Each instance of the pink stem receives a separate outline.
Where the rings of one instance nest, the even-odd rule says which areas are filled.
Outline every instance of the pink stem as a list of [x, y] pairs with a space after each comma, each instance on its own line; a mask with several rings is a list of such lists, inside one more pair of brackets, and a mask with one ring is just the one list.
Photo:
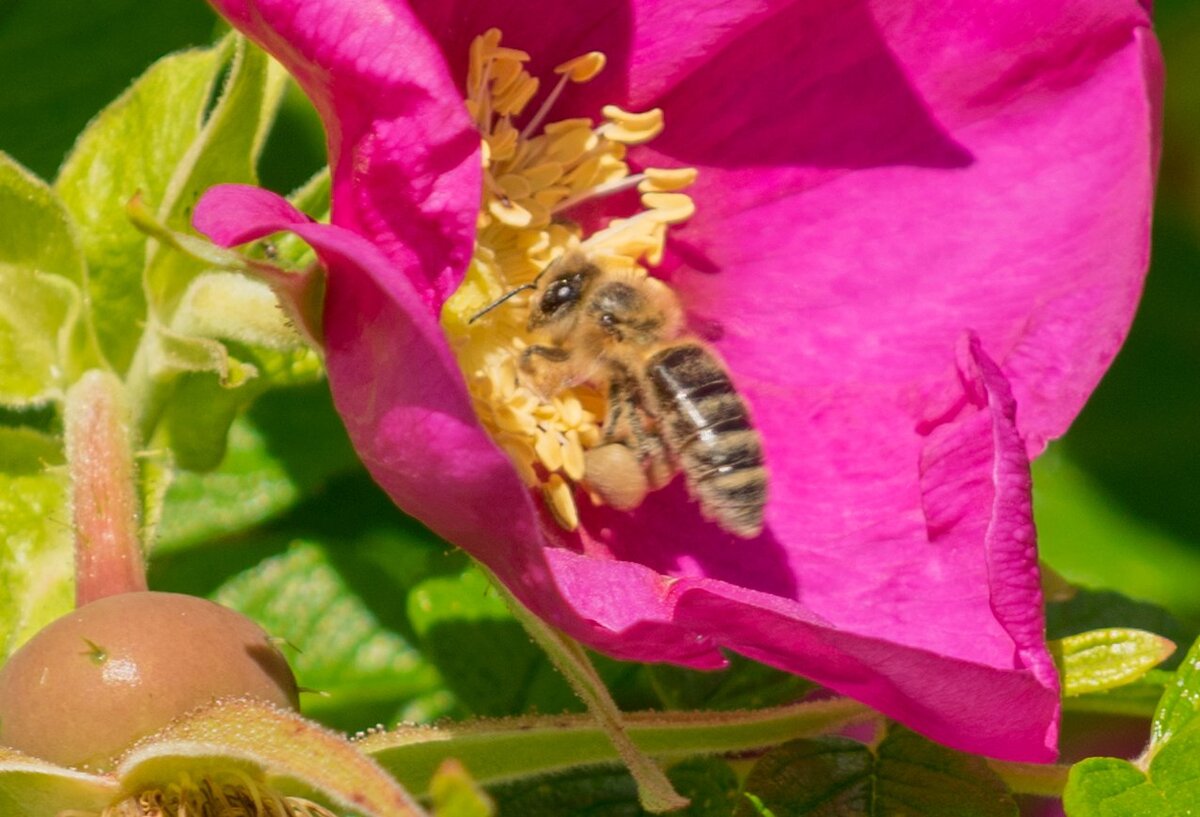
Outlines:
[[75, 544], [77, 607], [107, 596], [147, 589], [144, 560], [139, 533], [139, 505], [129, 412], [121, 381], [110, 373], [92, 369], [68, 391], [65, 414], [66, 450], [70, 478]]

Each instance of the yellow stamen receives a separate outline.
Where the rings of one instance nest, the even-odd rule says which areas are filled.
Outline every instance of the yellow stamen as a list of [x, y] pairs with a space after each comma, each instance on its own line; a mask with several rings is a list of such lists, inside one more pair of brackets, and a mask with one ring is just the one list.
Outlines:
[[643, 193], [658, 192], [674, 192], [685, 188], [694, 183], [697, 177], [697, 171], [693, 168], [661, 169], [654, 168], [647, 168], [643, 174], [644, 179], [638, 183], [638, 191]]
[[584, 83], [589, 81], [602, 71], [606, 63], [606, 56], [603, 52], [592, 51], [562, 63], [554, 69], [555, 73], [568, 76], [572, 82]]
[[[538, 92], [539, 82], [526, 71], [528, 53], [502, 46], [500, 31], [493, 29], [476, 38], [470, 49], [466, 105], [481, 132], [485, 176], [474, 257], [464, 282], [444, 307], [442, 320], [465, 375], [480, 420], [511, 459], [522, 481], [541, 492], [553, 517], [568, 530], [579, 525], [575, 496], [585, 475], [585, 452], [601, 443], [605, 400], [590, 384], [580, 384], [545, 396], [534, 391], [519, 366], [522, 351], [535, 341], [526, 328], [531, 298], [523, 292], [474, 322], [471, 318], [512, 290], [535, 280], [556, 258], [582, 247], [611, 269], [637, 278], [662, 259], [668, 226], [685, 220], [695, 211], [690, 198], [681, 192], [696, 179], [695, 169], [649, 169], [635, 174], [626, 161], [627, 146], [647, 142], [663, 131], [663, 111], [629, 112], [613, 105], [603, 106], [600, 126], [585, 117], [542, 123], [567, 84], [590, 82], [605, 66], [605, 54], [591, 51], [554, 68], [559, 79], [523, 127], [517, 124]], [[578, 203], [637, 188], [643, 210], [587, 235], [566, 217]]]
[[629, 145], [641, 144], [652, 140], [662, 132], [664, 125], [662, 110], [657, 108], [641, 113], [627, 112], [615, 105], [605, 105], [602, 111], [609, 123], [602, 127], [605, 136], [610, 140]]

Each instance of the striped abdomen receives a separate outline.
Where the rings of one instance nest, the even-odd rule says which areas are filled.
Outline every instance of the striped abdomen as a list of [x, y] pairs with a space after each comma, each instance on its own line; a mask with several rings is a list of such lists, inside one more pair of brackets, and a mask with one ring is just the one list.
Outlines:
[[728, 531], [742, 537], [751, 538], [761, 533], [767, 492], [767, 474], [764, 467], [761, 439], [750, 423], [746, 407], [721, 363], [705, 346], [690, 341], [658, 351], [647, 360], [646, 372], [658, 409], [660, 427], [685, 475], [690, 492], [701, 505], [704, 515]]

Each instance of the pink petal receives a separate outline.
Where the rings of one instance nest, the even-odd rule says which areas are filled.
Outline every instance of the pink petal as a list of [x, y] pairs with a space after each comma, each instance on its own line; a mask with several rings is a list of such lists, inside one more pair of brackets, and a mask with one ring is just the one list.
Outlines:
[[214, 0], [213, 4], [223, 16], [281, 60], [313, 100], [326, 125], [333, 178], [332, 221], [370, 237], [392, 263], [396, 275], [405, 275], [432, 311], [459, 285], [472, 251], [481, 185], [480, 139], [462, 104], [462, 92], [452, 79], [436, 45], [403, 3], [325, 0]]
[[[289, 226], [315, 244], [330, 268], [328, 370], [339, 408], [368, 467], [399, 505], [488, 564], [536, 612], [589, 644], [623, 657], [717, 667], [722, 645], [815, 678], [954, 746], [1021, 761], [1052, 758], [1057, 720], [1057, 680], [1044, 647], [1026, 458], [1068, 425], [1124, 338], [1144, 273], [1161, 70], [1142, 6], [1129, 0], [993, 4], [965, 17], [952, 2], [654, 2], [512, 5], [484, 3], [354, 3], [221, 0], [220, 6], [296, 70], [326, 116], [335, 162], [335, 222], [369, 238], [297, 221], [265, 203], [225, 201], [264, 232]], [[764, 436], [772, 481], [767, 534], [752, 543], [735, 540], [701, 521], [678, 481], [630, 515], [585, 508], [583, 536], [569, 538], [553, 527], [475, 420], [460, 376], [433, 316], [469, 253], [480, 187], [456, 85], [469, 39], [492, 24], [504, 29], [507, 44], [533, 51], [535, 72], [592, 47], [610, 54], [610, 72], [566, 99], [557, 113], [597, 114], [602, 103], [665, 107], [667, 134], [632, 155], [642, 164], [699, 165], [698, 216], [679, 233], [664, 269], [690, 308], [695, 327], [722, 350]]]
[[[964, 354], [963, 390], [955, 414], [932, 430], [926, 474], [930, 517], [940, 528], [918, 559], [902, 559], [877, 532], [836, 552], [787, 553], [772, 536], [748, 545], [701, 535], [657, 571], [627, 560], [584, 556], [548, 545], [538, 509], [504, 457], [477, 424], [463, 383], [437, 325], [406, 281], [390, 276], [387, 262], [373, 245], [345, 229], [312, 223], [270, 193], [227, 185], [210, 190], [197, 207], [196, 225], [224, 244], [290, 228], [317, 248], [331, 275], [327, 313], [329, 370], [335, 397], [368, 467], [397, 502], [447, 539], [456, 541], [490, 566], [532, 608], [576, 637], [622, 657], [719, 667], [718, 646], [727, 646], [847, 692], [953, 745], [1019, 759], [1046, 759], [1052, 755], [1056, 680], [1041, 642], [1040, 601], [1028, 515], [1028, 471], [1012, 421], [1013, 404], [1002, 376], [974, 343]], [[675, 528], [674, 542], [688, 542], [694, 511], [655, 522], [645, 508], [634, 515], [611, 514], [614, 547], [634, 547], [640, 523], [648, 540], [669, 523]], [[998, 721], [984, 703], [1015, 690], [1021, 694], [1023, 716]], [[921, 519], [910, 512], [896, 535], [910, 548], [926, 535]], [[839, 565], [855, 545], [865, 564], [880, 552], [892, 561], [872, 567]], [[747, 583], [741, 569], [746, 560], [760, 569]], [[945, 679], [937, 686], [919, 683], [922, 673]], [[861, 430], [876, 432], [879, 417], [871, 416]], [[652, 562], [663, 553], [628, 554]]]

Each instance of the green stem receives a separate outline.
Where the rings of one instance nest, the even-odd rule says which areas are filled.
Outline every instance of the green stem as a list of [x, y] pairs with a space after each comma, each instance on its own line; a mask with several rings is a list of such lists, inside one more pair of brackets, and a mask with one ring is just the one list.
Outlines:
[[[357, 743], [360, 749], [373, 757], [417, 797], [427, 794], [434, 771], [446, 758], [458, 758], [482, 786], [584, 766], [623, 761], [607, 731], [589, 715], [512, 717], [435, 727], [415, 726], [369, 735]], [[883, 717], [857, 701], [840, 698], [760, 710], [721, 712], [655, 712], [625, 713], [622, 717], [624, 733], [639, 752], [669, 761], [691, 756], [739, 753], [761, 750], [794, 739], [827, 734], [849, 725]]]
[[169, 393], [168, 382], [155, 372], [152, 362], [158, 355], [154, 347], [158, 340], [154, 327], [146, 325], [143, 330], [125, 378], [126, 386], [132, 408], [132, 422], [138, 438], [145, 441], [150, 440], [161, 416], [164, 403]]
[[147, 589], [144, 558], [141, 549], [139, 519], [139, 503], [128, 402], [123, 386], [117, 377], [106, 371], [90, 370], [67, 393], [64, 423], [75, 541], [77, 607], [110, 595]]
[[1058, 764], [1036, 764], [1018, 763], [995, 760], [987, 760], [988, 764], [1005, 783], [1013, 793], [1052, 798], [1061, 798], [1067, 782], [1070, 766]]
[[636, 782], [642, 807], [653, 814], [685, 808], [690, 802], [678, 794], [661, 768], [630, 739], [623, 723], [623, 716], [584, 650], [577, 642], [542, 621], [509, 593], [502, 583], [489, 574], [494, 584], [508, 603], [515, 617], [545, 652], [586, 706], [592, 717], [600, 726], [617, 754], [628, 769]]

